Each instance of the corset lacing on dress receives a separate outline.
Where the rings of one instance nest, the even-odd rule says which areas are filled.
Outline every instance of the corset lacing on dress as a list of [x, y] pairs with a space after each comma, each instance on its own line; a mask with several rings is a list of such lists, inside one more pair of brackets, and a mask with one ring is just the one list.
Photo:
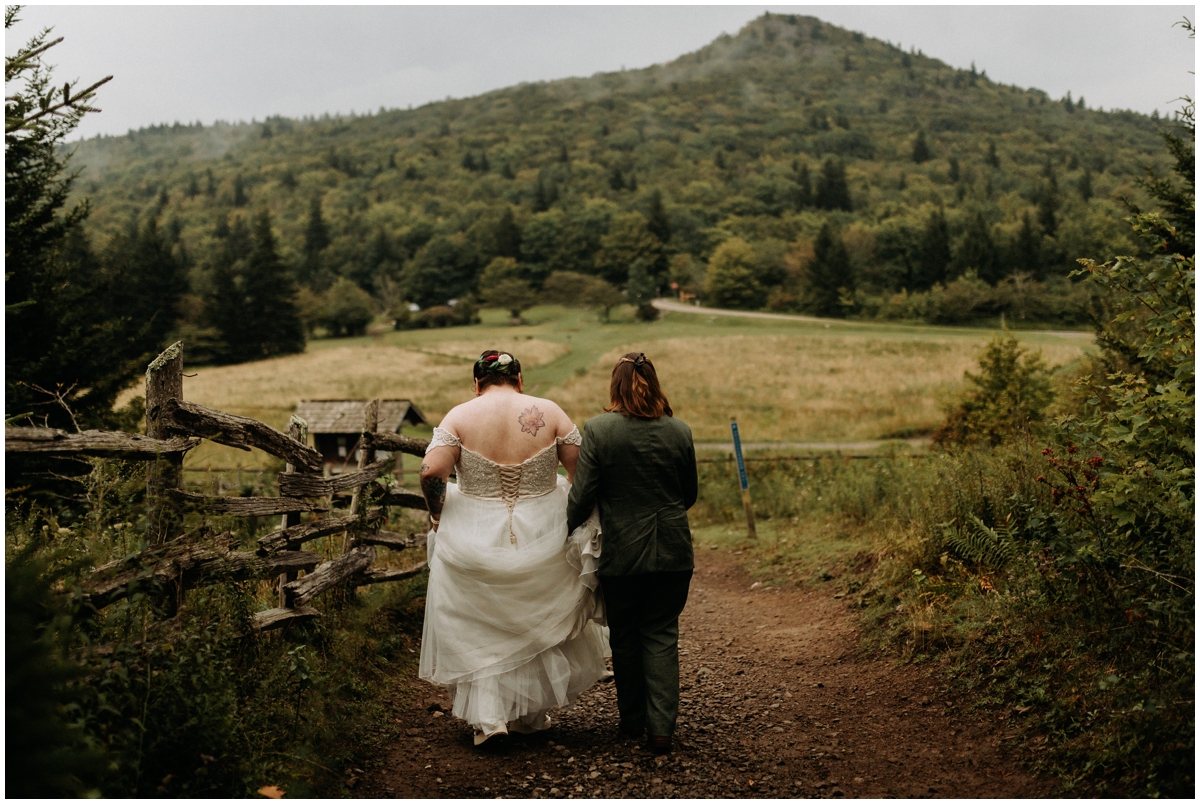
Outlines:
[[437, 426], [426, 452], [440, 446], [453, 446], [461, 449], [456, 468], [459, 493], [479, 499], [501, 499], [508, 509], [508, 526], [510, 543], [516, 545], [516, 536], [513, 530], [513, 513], [518, 500], [542, 496], [554, 490], [557, 484], [558, 444], [578, 445], [583, 443], [578, 428], [574, 427], [566, 437], [557, 437], [554, 442], [519, 464], [500, 464], [464, 446], [460, 438]]

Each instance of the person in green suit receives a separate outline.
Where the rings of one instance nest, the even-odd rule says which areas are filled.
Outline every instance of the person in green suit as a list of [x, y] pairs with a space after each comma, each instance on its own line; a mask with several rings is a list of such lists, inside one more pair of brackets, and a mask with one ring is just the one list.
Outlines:
[[606, 605], [621, 732], [636, 739], [646, 732], [648, 748], [657, 753], [669, 753], [678, 714], [679, 697], [678, 618], [685, 606], [694, 565], [691, 533], [686, 512], [697, 500], [698, 482], [692, 434], [687, 424], [674, 417], [651, 361], [639, 352], [623, 356], [613, 370], [607, 412], [586, 422], [574, 481], [568, 500], [568, 527], [572, 530], [582, 524], [597, 507], [603, 540], [597, 572]]

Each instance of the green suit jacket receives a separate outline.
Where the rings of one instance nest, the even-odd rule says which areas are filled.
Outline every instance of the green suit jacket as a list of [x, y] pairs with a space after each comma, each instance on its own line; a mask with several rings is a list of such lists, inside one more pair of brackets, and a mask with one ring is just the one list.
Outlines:
[[669, 415], [650, 420], [607, 412], [584, 423], [581, 450], [568, 504], [568, 523], [571, 530], [583, 523], [598, 505], [603, 543], [598, 570], [600, 576], [630, 575], [661, 571], [677, 571], [694, 569], [691, 534], [686, 511], [695, 503], [699, 487], [691, 429], [683, 422]]

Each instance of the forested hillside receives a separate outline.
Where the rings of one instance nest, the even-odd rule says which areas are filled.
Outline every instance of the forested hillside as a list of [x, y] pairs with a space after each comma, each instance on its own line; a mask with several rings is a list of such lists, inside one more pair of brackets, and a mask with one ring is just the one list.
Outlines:
[[91, 230], [96, 245], [158, 219], [158, 228], [188, 269], [192, 289], [181, 306], [181, 325], [194, 341], [221, 337], [219, 314], [254, 248], [253, 221], [265, 209], [278, 236], [278, 256], [298, 281], [301, 318], [332, 331], [361, 331], [362, 321], [340, 322], [322, 309], [366, 303], [351, 283], [372, 296], [378, 312], [402, 311], [409, 301], [428, 309], [479, 292], [484, 269], [499, 256], [482, 295], [498, 305], [529, 285], [535, 294], [555, 270], [594, 275], [625, 289], [635, 298], [676, 284], [717, 305], [950, 321], [1004, 308], [1044, 319], [1080, 317], [1081, 291], [1063, 278], [1083, 256], [1102, 258], [1136, 249], [1120, 219], [1120, 197], [1143, 197], [1134, 181], [1162, 160], [1157, 121], [1137, 113], [1094, 111], [1083, 98], [1050, 99], [1040, 90], [996, 84], [983, 71], [954, 69], [933, 58], [805, 17], [765, 15], [738, 32], [663, 66], [509, 88], [469, 99], [353, 117], [156, 127], [75, 144], [76, 193], [92, 198]]

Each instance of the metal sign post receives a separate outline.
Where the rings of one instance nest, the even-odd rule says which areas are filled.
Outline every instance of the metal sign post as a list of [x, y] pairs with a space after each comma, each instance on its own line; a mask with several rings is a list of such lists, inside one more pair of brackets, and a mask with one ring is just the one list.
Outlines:
[[733, 443], [736, 458], [741, 490], [741, 495], [747, 522], [749, 539], [757, 539], [756, 530], [748, 484], [748, 478], [740, 440], [738, 425], [735, 417], [731, 417], [731, 427]]

